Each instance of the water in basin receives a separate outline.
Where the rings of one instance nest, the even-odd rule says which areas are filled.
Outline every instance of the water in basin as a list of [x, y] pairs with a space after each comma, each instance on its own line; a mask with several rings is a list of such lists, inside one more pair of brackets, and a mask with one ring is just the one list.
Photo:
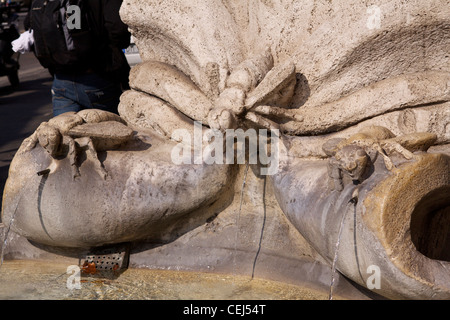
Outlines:
[[60, 262], [54, 263], [48, 261], [5, 260], [0, 271], [0, 299], [43, 300], [86, 300], [90, 299], [107, 300], [145, 300], [149, 299], [154, 300], [206, 300], [232, 300], [236, 299], [249, 300], [324, 300], [328, 298], [327, 292], [309, 288], [278, 282], [248, 277], [207, 273], [180, 271], [137, 269], [131, 268], [126, 270], [117, 279], [109, 280], [92, 277], [81, 277], [80, 289], [68, 288], [68, 278], [72, 275], [66, 273], [68, 265]]

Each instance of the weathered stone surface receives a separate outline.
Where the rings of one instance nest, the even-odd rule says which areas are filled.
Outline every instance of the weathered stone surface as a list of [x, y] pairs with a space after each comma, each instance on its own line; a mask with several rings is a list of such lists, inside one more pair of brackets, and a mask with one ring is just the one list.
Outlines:
[[[336, 191], [333, 185], [327, 177], [327, 169], [322, 161], [303, 162], [299, 160], [290, 161], [280, 173], [271, 177], [277, 199], [283, 211], [292, 223], [312, 246], [332, 264], [342, 220], [343, 226], [338, 254], [337, 269], [364, 287], [372, 273], [366, 270], [373, 265], [380, 268], [380, 287], [375, 292], [390, 298], [448, 299], [450, 295], [449, 262], [446, 254], [448, 230], [443, 230], [439, 233], [428, 230], [435, 218], [445, 224], [448, 217], [449, 203], [447, 195], [450, 182], [450, 156], [436, 154], [423, 154], [416, 162], [400, 163], [394, 173], [388, 173], [382, 159], [377, 160], [369, 177], [358, 184], [348, 183], [341, 192]], [[429, 242], [434, 244], [433, 250], [428, 247]], [[423, 246], [418, 245], [420, 237]], [[356, 196], [357, 202], [351, 201]]]
[[[170, 237], [170, 229], [181, 222], [182, 216], [219, 200], [217, 195], [224, 192], [230, 182], [229, 166], [206, 165], [180, 166], [173, 164], [170, 157], [171, 145], [158, 143], [156, 138], [150, 144], [140, 143], [130, 146], [131, 150], [109, 151], [102, 164], [108, 173], [106, 180], [95, 171], [98, 164], [88, 159], [80, 166], [80, 176], [74, 179], [71, 173], [69, 159], [59, 160], [51, 173], [40, 178], [36, 173], [46, 167], [50, 161], [43, 148], [37, 147], [30, 152], [23, 153], [19, 152], [11, 164], [7, 185], [5, 189], [2, 221], [9, 222], [15, 211], [13, 229], [33, 241], [54, 246], [87, 247], [150, 238], [159, 240]], [[203, 220], [214, 214], [206, 210], [198, 214]], [[188, 216], [187, 221], [196, 218]]]
[[[380, 268], [381, 288], [371, 288], [374, 292], [390, 298], [448, 299], [450, 295], [448, 226], [450, 154], [450, 8], [447, 0], [378, 1], [372, 5], [346, 1], [172, 1], [124, 0], [120, 14], [135, 37], [143, 62], [131, 71], [131, 90], [122, 95], [117, 123], [125, 123], [134, 136], [118, 149], [105, 148], [96, 150], [97, 163], [83, 153], [74, 162], [63, 149], [56, 157], [50, 157], [40, 145], [19, 152], [13, 162], [4, 195], [2, 221], [7, 224], [15, 216], [13, 230], [21, 236], [44, 245], [57, 246], [61, 255], [78, 248], [130, 241], [136, 244], [130, 261], [139, 266], [247, 273], [257, 270], [260, 275], [290, 282], [305, 267], [310, 281], [325, 284], [323, 269], [313, 267], [314, 263], [331, 266], [339, 239], [340, 246], [336, 262], [337, 271], [366, 288], [371, 265]], [[265, 178], [258, 173], [259, 165], [251, 165], [248, 176], [244, 166], [237, 164], [174, 164], [170, 156], [175, 145], [173, 133], [180, 129], [192, 135], [195, 121], [202, 122], [202, 133], [209, 129], [279, 129], [281, 133], [278, 172]], [[99, 129], [103, 121], [91, 121], [89, 133]], [[46, 167], [51, 171], [42, 177], [35, 175]], [[79, 167], [79, 177], [74, 180], [71, 170]], [[384, 128], [377, 133], [367, 133], [373, 127]], [[342, 220], [342, 238], [338, 238]]]

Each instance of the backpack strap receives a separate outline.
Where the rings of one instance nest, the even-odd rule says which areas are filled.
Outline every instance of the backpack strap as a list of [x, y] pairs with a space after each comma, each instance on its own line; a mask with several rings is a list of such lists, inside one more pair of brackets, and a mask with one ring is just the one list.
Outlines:
[[62, 20], [61, 22], [62, 24], [62, 28], [66, 42], [67, 48], [69, 50], [74, 50], [75, 47], [67, 25], [67, 6], [68, 0], [60, 0], [60, 15]]

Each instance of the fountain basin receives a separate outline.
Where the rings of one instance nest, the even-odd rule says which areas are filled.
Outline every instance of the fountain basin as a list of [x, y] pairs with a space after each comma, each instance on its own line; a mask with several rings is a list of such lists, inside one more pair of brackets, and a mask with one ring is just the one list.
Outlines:
[[[325, 291], [308, 287], [261, 279], [254, 279], [244, 276], [168, 270], [129, 269], [114, 281], [92, 277], [82, 276], [79, 289], [69, 289], [67, 283], [74, 274], [66, 272], [70, 262], [64, 262], [30, 260], [5, 261], [0, 274], [0, 279], [2, 283], [0, 290], [0, 299], [5, 300], [17, 299], [22, 300], [161, 300], [302, 300], [325, 300], [327, 296]], [[179, 308], [181, 315], [184, 308]]]

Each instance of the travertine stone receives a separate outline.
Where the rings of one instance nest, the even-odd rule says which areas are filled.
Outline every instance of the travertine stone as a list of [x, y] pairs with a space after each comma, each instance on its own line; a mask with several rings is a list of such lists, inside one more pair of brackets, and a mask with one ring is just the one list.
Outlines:
[[[117, 120], [82, 113], [51, 119], [63, 139], [49, 138], [53, 130], [45, 124], [26, 140], [13, 161], [3, 197], [2, 220], [6, 225], [13, 220], [12, 231], [39, 244], [58, 248], [62, 255], [78, 248], [133, 241], [136, 248], [130, 258], [136, 265], [161, 268], [209, 269], [224, 272], [257, 273], [284, 281], [293, 281], [293, 275], [307, 274], [310, 282], [324, 284], [322, 271], [299, 272], [315, 263], [330, 267], [335, 258], [336, 244], [340, 243], [335, 268], [352, 281], [367, 288], [370, 270], [380, 270], [381, 287], [369, 287], [373, 292], [389, 298], [449, 299], [450, 295], [449, 191], [450, 187], [450, 10], [448, 0], [376, 1], [372, 2], [305, 0], [218, 1], [124, 0], [120, 13], [136, 40], [143, 62], [132, 69], [130, 76], [131, 89], [122, 95]], [[260, 176], [261, 165], [187, 163], [176, 165], [170, 155], [177, 144], [174, 132], [195, 133], [196, 122], [201, 122], [200, 133], [213, 128], [222, 133], [229, 129], [275, 129], [280, 131], [278, 171], [269, 176]], [[76, 136], [81, 157], [73, 157], [71, 139]], [[120, 143], [100, 147], [91, 141], [95, 140]], [[79, 177], [74, 180], [72, 168], [78, 169]], [[53, 146], [65, 146], [52, 154]], [[132, 132], [122, 141], [123, 132]]]

